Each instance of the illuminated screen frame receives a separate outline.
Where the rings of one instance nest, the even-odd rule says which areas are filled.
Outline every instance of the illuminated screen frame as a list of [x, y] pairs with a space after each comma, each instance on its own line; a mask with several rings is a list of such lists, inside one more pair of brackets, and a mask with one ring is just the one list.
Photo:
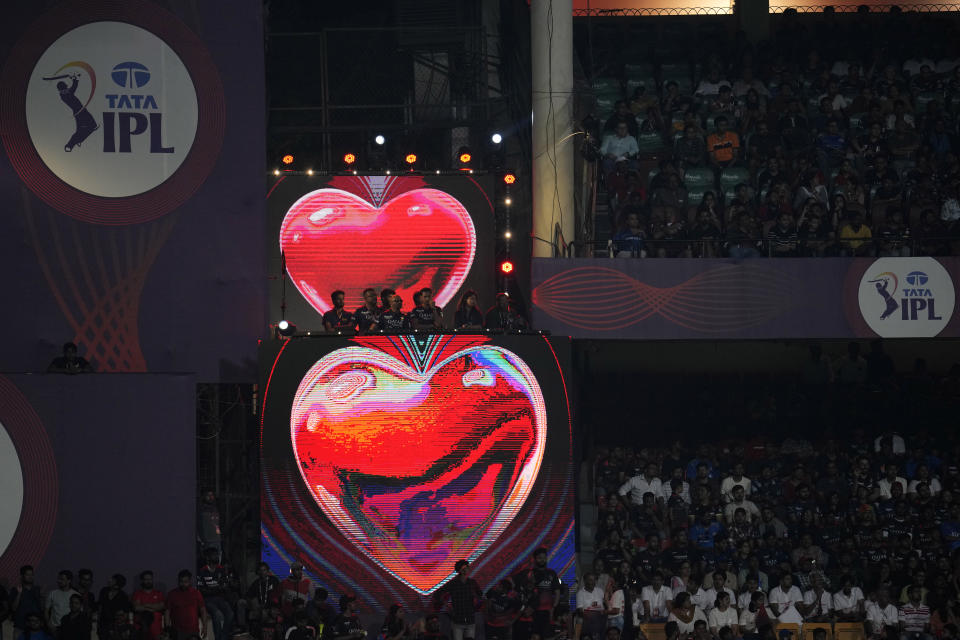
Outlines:
[[286, 304], [285, 318], [303, 330], [322, 330], [322, 313], [330, 308], [330, 292], [344, 289], [346, 310], [352, 311], [362, 305], [362, 289], [391, 287], [399, 292], [406, 311], [413, 308], [413, 292], [425, 286], [433, 287], [436, 303], [446, 309], [449, 321], [463, 291], [475, 290], [483, 308], [494, 305], [495, 267], [494, 175], [330, 175], [282, 174], [269, 186], [267, 244], [269, 287], [270, 322], [278, 322], [281, 305]]
[[[434, 591], [453, 575], [453, 563], [462, 557], [472, 562], [472, 575], [484, 589], [529, 567], [534, 549], [547, 547], [549, 564], [568, 585], [574, 580], [574, 536], [575, 474], [571, 408], [568, 390], [570, 339], [539, 336], [436, 335], [432, 336], [301, 337], [264, 343], [261, 348], [261, 538], [263, 559], [279, 577], [288, 575], [290, 562], [301, 561], [313, 583], [335, 594], [351, 593], [377, 611], [397, 602], [410, 609], [428, 605]], [[417, 563], [424, 546], [418, 542], [402, 545], [382, 533], [400, 528], [377, 529], [376, 515], [388, 519], [390, 506], [417, 504], [422, 511], [403, 508], [402, 515], [441, 510], [450, 525], [432, 551], [442, 547], [442, 561], [428, 569]], [[444, 465], [456, 471], [451, 482], [407, 470], [390, 479], [417, 478], [417, 482], [377, 495], [386, 475], [373, 461], [367, 473], [331, 471], [331, 465], [349, 466], [358, 456], [393, 451], [399, 456], [389, 469], [423, 463], [431, 469]], [[355, 451], [356, 435], [368, 423], [358, 417], [372, 408], [401, 416], [426, 417], [427, 430], [399, 427], [367, 441], [369, 449]], [[496, 435], [520, 414], [533, 425], [530, 450], [513, 458], [483, 458], [483, 451], [511, 451], [518, 439]], [[467, 496], [471, 505], [496, 505], [466, 513], [469, 522], [484, 523], [465, 535], [446, 533], [463, 523], [451, 515]], [[325, 439], [305, 454], [306, 420], [320, 414]], [[492, 488], [486, 492], [450, 490], [476, 469], [481, 471], [470, 478], [495, 477], [495, 482], [473, 484]], [[377, 477], [377, 483], [362, 485], [330, 481], [350, 476]], [[392, 495], [432, 496], [427, 503], [390, 501]], [[465, 424], [461, 438], [451, 445], [441, 433]], [[469, 415], [488, 416], [479, 424], [469, 422]], [[352, 489], [336, 489], [361, 485], [359, 501]], [[417, 451], [447, 451], [432, 457]], [[306, 480], [310, 474], [319, 481], [312, 487]], [[511, 463], [513, 472], [503, 475]]]

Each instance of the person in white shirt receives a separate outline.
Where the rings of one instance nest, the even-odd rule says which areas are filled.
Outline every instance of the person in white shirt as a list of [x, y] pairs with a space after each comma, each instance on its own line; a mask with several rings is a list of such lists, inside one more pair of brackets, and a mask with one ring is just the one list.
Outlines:
[[672, 607], [673, 595], [672, 590], [664, 584], [664, 577], [662, 573], [658, 571], [653, 573], [651, 578], [652, 584], [644, 587], [641, 593], [641, 599], [643, 603], [644, 613], [646, 619], [651, 622], [665, 622]]
[[674, 479], [679, 480], [681, 484], [678, 495], [687, 505], [691, 504], [690, 485], [684, 480], [683, 473], [683, 468], [677, 466], [673, 471], [670, 479], [662, 482], [661, 495], [657, 497], [662, 499], [665, 504], [668, 501], [673, 492], [671, 484]]
[[727, 579], [726, 572], [721, 571], [717, 571], [712, 574], [713, 586], [705, 590], [701, 589], [702, 595], [700, 593], [700, 605], [707, 614], [714, 607], [717, 598], [720, 593], [727, 593], [730, 599], [730, 602], [734, 602], [736, 597], [732, 589], [725, 586]]
[[[877, 453], [881, 452], [881, 444], [884, 438], [890, 438], [891, 440], [892, 453], [896, 455], [902, 455], [906, 453], [905, 439], [891, 431], [887, 431], [882, 435], [877, 437], [874, 442], [874, 451]], [[917, 67], [917, 71], [919, 71], [919, 67]]]
[[881, 499], [890, 499], [892, 496], [891, 488], [894, 483], [898, 483], [902, 485], [904, 495], [907, 492], [908, 484], [905, 479], [897, 475], [899, 470], [896, 464], [888, 463], [885, 468], [885, 476], [877, 482]]
[[708, 76], [700, 81], [694, 93], [696, 97], [705, 96], [715, 96], [719, 94], [721, 86], [731, 87], [730, 81], [720, 78], [720, 74], [718, 69], [714, 68], [709, 72]]
[[743, 487], [745, 496], [751, 495], [752, 481], [744, 475], [744, 465], [741, 463], [736, 463], [733, 469], [733, 473], [722, 480], [720, 492], [722, 497], [725, 502], [729, 502], [734, 499], [732, 491], [735, 485]]
[[691, 602], [690, 594], [686, 592], [680, 592], [675, 596], [673, 609], [668, 617], [668, 622], [676, 622], [681, 637], [685, 637], [693, 632], [697, 621], [707, 622], [706, 617], [701, 609]]
[[589, 634], [594, 638], [600, 638], [606, 630], [606, 609], [604, 603], [604, 592], [596, 585], [596, 577], [593, 573], [589, 573], [584, 576], [583, 584], [576, 594], [576, 608], [581, 613], [583, 621], [583, 634]]
[[890, 600], [889, 590], [881, 589], [877, 593], [877, 600], [867, 605], [866, 610], [866, 630], [869, 637], [875, 639], [886, 638], [890, 632], [899, 634], [899, 610]]
[[862, 622], [864, 618], [864, 595], [860, 587], [854, 586], [852, 578], [848, 575], [842, 577], [842, 589], [833, 595], [833, 607], [838, 622]]
[[929, 467], [925, 464], [919, 464], [916, 469], [916, 478], [910, 481], [907, 490], [907, 494], [916, 494], [918, 485], [922, 483], [926, 483], [929, 489], [931, 497], [939, 494], [942, 490], [942, 486], [939, 480], [935, 477], [931, 477]]
[[757, 505], [752, 501], [745, 499], [745, 492], [743, 486], [739, 485], [734, 485], [732, 489], [732, 500], [724, 507], [724, 518], [727, 524], [732, 523], [734, 518], [735, 511], [739, 508], [743, 508], [752, 522], [756, 522], [760, 518], [761, 512]]
[[612, 172], [617, 162], [633, 159], [639, 151], [637, 140], [630, 134], [626, 123], [621, 122], [616, 127], [615, 134], [606, 136], [602, 141], [600, 150], [604, 172], [608, 174]]
[[692, 571], [689, 561], [681, 562], [677, 575], [672, 576], [670, 585], [672, 593], [674, 597], [681, 591], [689, 591], [688, 586]]
[[777, 620], [771, 614], [765, 603], [766, 597], [762, 591], [755, 591], [752, 595], [750, 601], [747, 606], [742, 609], [738, 623], [741, 631], [745, 634], [751, 634], [757, 632], [757, 626], [765, 623], [776, 624]]
[[661, 481], [657, 476], [657, 466], [652, 463], [647, 465], [645, 473], [635, 475], [620, 487], [618, 493], [621, 497], [625, 496], [629, 493], [631, 502], [637, 506], [642, 506], [644, 493], [652, 492], [656, 498], [662, 497], [662, 485]]
[[60, 625], [61, 618], [70, 612], [70, 598], [78, 593], [71, 587], [72, 577], [72, 572], [68, 570], [63, 570], [59, 572], [57, 580], [57, 589], [49, 593], [46, 600], [46, 619], [48, 627], [58, 635], [58, 628]]
[[831, 618], [831, 614], [833, 601], [831, 594], [824, 588], [823, 578], [817, 572], [812, 577], [812, 588], [804, 594], [802, 606], [802, 614], [806, 622], [829, 622]]
[[803, 595], [798, 588], [792, 584], [792, 575], [784, 574], [781, 578], [779, 585], [771, 589], [768, 599], [771, 609], [779, 622], [791, 624], [803, 624], [803, 619], [795, 605], [803, 603]]
[[725, 591], [721, 591], [717, 596], [715, 606], [710, 612], [708, 616], [708, 625], [713, 636], [718, 638], [720, 627], [729, 626], [732, 632], [734, 638], [739, 638], [739, 621], [736, 609], [730, 605], [731, 599], [729, 594]]

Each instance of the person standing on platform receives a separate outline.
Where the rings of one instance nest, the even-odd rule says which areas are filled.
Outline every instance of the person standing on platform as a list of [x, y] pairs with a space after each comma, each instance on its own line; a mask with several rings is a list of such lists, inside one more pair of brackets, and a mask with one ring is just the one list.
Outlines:
[[355, 324], [354, 315], [344, 308], [345, 293], [341, 290], [337, 290], [331, 293], [331, 300], [333, 304], [333, 309], [323, 314], [323, 323], [325, 328], [328, 333], [337, 333], [345, 330], [351, 331]]
[[476, 638], [476, 610], [483, 597], [482, 592], [476, 580], [469, 577], [469, 561], [461, 559], [457, 561], [454, 567], [456, 575], [439, 590], [435, 598], [435, 604], [441, 604], [447, 597], [450, 602], [451, 636], [452, 640], [471, 640]]

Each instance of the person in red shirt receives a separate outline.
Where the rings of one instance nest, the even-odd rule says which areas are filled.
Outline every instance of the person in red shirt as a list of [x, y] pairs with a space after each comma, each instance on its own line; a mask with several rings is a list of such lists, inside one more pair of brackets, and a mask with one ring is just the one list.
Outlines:
[[285, 579], [280, 583], [281, 605], [281, 610], [284, 618], [288, 620], [292, 619], [294, 612], [294, 600], [301, 599], [304, 603], [310, 600], [313, 590], [311, 580], [303, 574], [303, 564], [299, 562], [293, 562], [290, 568], [290, 576]]
[[163, 629], [163, 613], [166, 608], [164, 594], [159, 590], [154, 588], [154, 575], [152, 571], [146, 570], [140, 574], [140, 589], [134, 591], [131, 599], [136, 617], [138, 628], [142, 630], [150, 640], [154, 640], [159, 637]]
[[168, 592], [166, 600], [166, 618], [167, 626], [172, 628], [178, 636], [186, 638], [197, 633], [202, 639], [206, 636], [207, 624], [207, 615], [202, 595], [192, 584], [192, 573], [185, 569], [178, 573], [178, 587]]

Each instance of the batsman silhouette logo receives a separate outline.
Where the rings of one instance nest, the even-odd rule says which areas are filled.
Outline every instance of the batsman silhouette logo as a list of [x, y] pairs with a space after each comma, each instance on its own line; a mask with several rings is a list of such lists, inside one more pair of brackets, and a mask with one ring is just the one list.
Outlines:
[[858, 296], [860, 310], [863, 318], [871, 329], [880, 337], [932, 337], [938, 335], [946, 326], [953, 314], [955, 303], [954, 285], [948, 272], [938, 261], [929, 257], [912, 258], [879, 258], [864, 273], [861, 279]]
[[32, 143], [48, 169], [69, 185], [91, 195], [116, 198], [133, 196], [154, 189], [172, 176], [186, 159], [197, 135], [198, 115], [197, 93], [190, 75], [182, 60], [162, 39], [142, 28], [124, 22], [92, 22], [68, 31], [50, 45], [35, 65], [26, 93], [27, 126]]

